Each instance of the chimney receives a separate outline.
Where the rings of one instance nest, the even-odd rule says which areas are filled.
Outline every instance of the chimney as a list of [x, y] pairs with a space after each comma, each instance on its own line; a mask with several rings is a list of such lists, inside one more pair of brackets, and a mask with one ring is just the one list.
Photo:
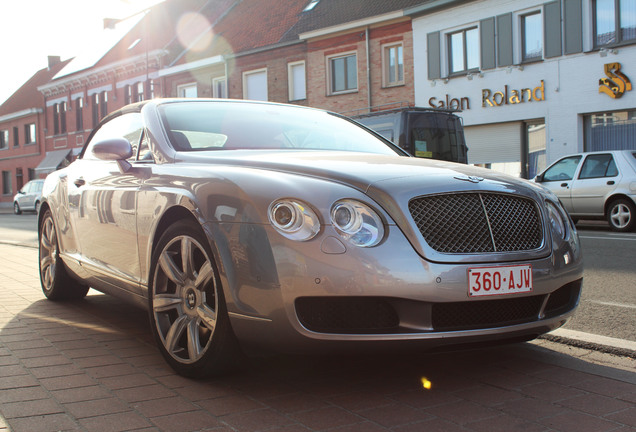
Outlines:
[[50, 69], [61, 62], [61, 57], [59, 56], [48, 56], [48, 69]]

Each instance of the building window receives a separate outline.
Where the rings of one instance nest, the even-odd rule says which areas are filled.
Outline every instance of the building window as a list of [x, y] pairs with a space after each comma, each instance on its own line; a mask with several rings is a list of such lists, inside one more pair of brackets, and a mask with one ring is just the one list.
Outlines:
[[13, 190], [12, 188], [11, 177], [11, 172], [9, 171], [2, 171], [2, 194], [5, 195], [11, 195]]
[[540, 12], [536, 12], [528, 15], [521, 16], [522, 48], [522, 61], [533, 61], [542, 59], [543, 55], [543, 30], [542, 17]]
[[144, 82], [137, 82], [136, 87], [134, 92], [135, 102], [140, 102], [145, 100], [145, 95]]
[[92, 120], [92, 124], [93, 128], [96, 127], [99, 122], [99, 95], [100, 94], [96, 93], [91, 96], [91, 104]]
[[60, 133], [64, 135], [67, 131], [66, 119], [67, 103], [63, 101], [60, 105], [59, 103], [60, 113], [59, 117], [60, 121]]
[[636, 42], [636, 0], [594, 0], [594, 12], [595, 46], [599, 47], [618, 44], [625, 42]]
[[186, 84], [177, 86], [177, 97], [184, 98], [196, 98], [198, 93], [197, 92], [197, 84], [195, 83], [188, 83], [190, 84]]
[[84, 104], [83, 99], [84, 98], [80, 97], [75, 100], [76, 122], [76, 130], [81, 132], [84, 128], [83, 123], [83, 110]]
[[28, 168], [28, 179], [29, 181], [35, 179], [36, 177], [36, 172], [34, 168]]
[[267, 76], [267, 69], [261, 69], [243, 73], [243, 99], [267, 101], [268, 99]]
[[66, 101], [61, 103], [55, 104], [53, 106], [53, 111], [54, 119], [53, 117], [54, 129], [54, 135], [62, 134], [66, 133]]
[[[17, 127], [13, 127], [13, 135], [14, 147], [19, 147], [19, 128]], [[27, 141], [26, 141], [27, 143], [29, 142]]]
[[[35, 123], [29, 123], [31, 124], [27, 124], [24, 126], [25, 134], [25, 144], [31, 144], [36, 143], [37, 138], [36, 137], [36, 127]], [[15, 132], [17, 133], [17, 129]]]
[[9, 139], [9, 131], [7, 130], [0, 130], [0, 149], [7, 149], [9, 144], [8, 145]]
[[219, 77], [217, 78], [213, 78], [212, 82], [213, 92], [213, 98], [228, 98], [227, 91], [227, 82], [225, 77]]
[[289, 101], [293, 101], [306, 99], [306, 74], [305, 72], [306, 68], [304, 60], [299, 62], [288, 63], [288, 79]]
[[105, 91], [101, 92], [100, 103], [100, 119], [104, 118], [108, 113], [108, 108], [107, 106], [108, 102], [108, 98], [107, 93], [108, 92]]
[[16, 168], [16, 173], [17, 189], [18, 191], [21, 190], [24, 185], [23, 172], [22, 168]]
[[348, 54], [336, 57], [328, 58], [330, 86], [330, 93], [333, 94], [344, 92], [357, 91], [357, 53]]
[[59, 123], [59, 119], [60, 117], [59, 113], [60, 107], [59, 109], [59, 104], [54, 104], [53, 107], [53, 117], [54, 131], [54, 135], [56, 135], [60, 133]]
[[401, 44], [385, 46], [383, 50], [383, 63], [384, 83], [385, 87], [400, 85], [404, 85], [404, 73], [403, 50], [403, 45]]
[[584, 148], [585, 151], [599, 151], [622, 150], [634, 149], [633, 137], [636, 136], [636, 109], [631, 109], [633, 110], [609, 112], [584, 116], [585, 143]]
[[479, 32], [476, 26], [475, 27], [448, 34], [449, 59], [449, 68], [450, 74], [454, 74], [465, 73], [472, 70], [478, 70], [479, 66]]
[[133, 98], [132, 92], [132, 88], [130, 85], [126, 85], [124, 89], [125, 105], [132, 103], [132, 96]]

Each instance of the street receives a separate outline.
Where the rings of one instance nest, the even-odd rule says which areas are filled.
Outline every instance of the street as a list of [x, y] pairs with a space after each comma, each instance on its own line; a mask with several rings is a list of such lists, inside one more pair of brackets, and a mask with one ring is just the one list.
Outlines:
[[[371, 432], [383, 431], [508, 432], [513, 430], [578, 432], [585, 431], [631, 431], [636, 427], [636, 355], [619, 356], [544, 339], [511, 345], [456, 351], [379, 353], [342, 356], [249, 355], [234, 374], [198, 382], [177, 376], [164, 361], [152, 340], [146, 313], [118, 299], [92, 291], [84, 300], [73, 302], [46, 301], [40, 289], [37, 265], [36, 215], [0, 215], [0, 287], [0, 431], [204, 431], [306, 431]], [[636, 248], [636, 237], [632, 234], [617, 235], [597, 228], [581, 230], [587, 265], [583, 302], [574, 319], [566, 325], [571, 330], [634, 341], [634, 269], [629, 266]]]

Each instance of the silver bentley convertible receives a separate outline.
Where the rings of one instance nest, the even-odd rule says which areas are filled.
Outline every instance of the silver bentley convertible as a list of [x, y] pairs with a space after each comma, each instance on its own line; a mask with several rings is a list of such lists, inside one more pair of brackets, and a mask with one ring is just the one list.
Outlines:
[[151, 327], [162, 355], [179, 374], [198, 377], [220, 373], [233, 365], [242, 348], [249, 346], [296, 351], [355, 349], [364, 346], [385, 350], [398, 346], [430, 348], [443, 345], [531, 339], [563, 325], [579, 303], [583, 272], [580, 245], [575, 228], [556, 196], [540, 186], [488, 170], [445, 162], [413, 158], [372, 132], [342, 116], [320, 110], [268, 103], [222, 100], [150, 100], [125, 107], [107, 116], [91, 134], [77, 161], [46, 178], [39, 217], [39, 267], [43, 291], [50, 300], [83, 298], [89, 287], [133, 301], [148, 310]]

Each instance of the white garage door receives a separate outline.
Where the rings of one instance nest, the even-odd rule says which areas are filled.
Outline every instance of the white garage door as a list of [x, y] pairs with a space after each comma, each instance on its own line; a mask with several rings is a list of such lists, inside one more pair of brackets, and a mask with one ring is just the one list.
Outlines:
[[465, 136], [468, 149], [468, 164], [480, 164], [514, 162], [520, 162], [521, 158], [521, 139], [524, 131], [522, 122], [505, 123], [488, 125], [465, 126]]

